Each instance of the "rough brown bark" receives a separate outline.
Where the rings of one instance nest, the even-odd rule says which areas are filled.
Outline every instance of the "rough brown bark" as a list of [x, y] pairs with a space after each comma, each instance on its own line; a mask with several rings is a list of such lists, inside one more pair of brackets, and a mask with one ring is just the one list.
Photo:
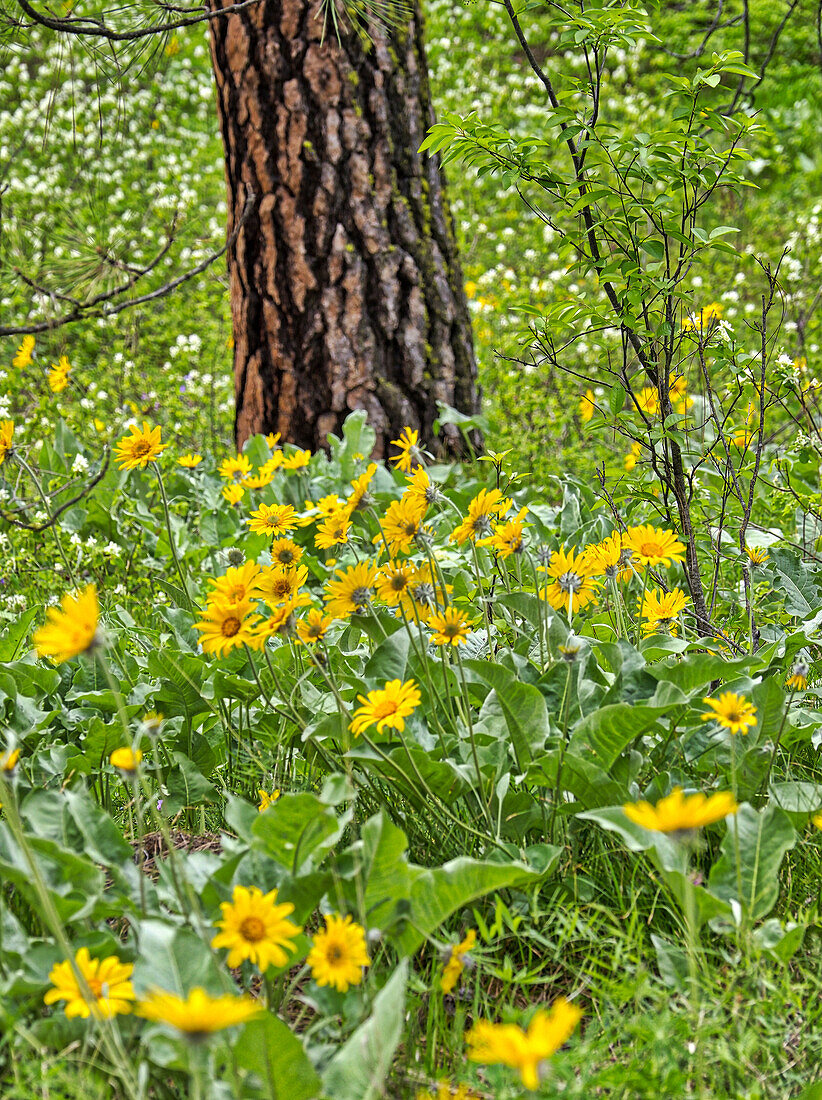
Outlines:
[[[257, 202], [228, 255], [235, 348], [236, 436], [239, 445], [256, 432], [280, 431], [284, 439], [316, 450], [353, 409], [365, 409], [377, 434], [377, 457], [405, 424], [420, 428], [429, 442], [438, 399], [465, 412], [477, 411], [478, 395], [470, 323], [438, 159], [417, 153], [432, 118], [419, 8], [403, 29], [362, 34], [343, 23], [339, 40], [329, 26], [325, 39], [316, 3], [309, 0], [263, 0], [244, 11], [211, 22], [212, 59], [217, 83], [219, 118], [225, 148], [229, 235], [243, 212], [249, 188]], [[231, 0], [211, 0], [216, 8]]]

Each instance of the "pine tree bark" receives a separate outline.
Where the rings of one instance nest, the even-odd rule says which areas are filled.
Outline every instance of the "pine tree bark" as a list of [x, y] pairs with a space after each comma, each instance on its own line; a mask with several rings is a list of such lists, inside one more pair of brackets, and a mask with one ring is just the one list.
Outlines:
[[[330, 25], [324, 34], [316, 0], [263, 0], [245, 10], [211, 22], [211, 44], [226, 165], [229, 236], [239, 221], [250, 191], [257, 198], [228, 255], [234, 346], [237, 444], [257, 432], [281, 432], [284, 439], [316, 450], [353, 409], [365, 409], [377, 434], [376, 457], [382, 456], [405, 423], [418, 428], [429, 442], [438, 399], [467, 413], [477, 411], [479, 401], [470, 322], [439, 161], [416, 152], [433, 120], [419, 7], [403, 28], [361, 34], [341, 19], [339, 39]], [[211, 0], [215, 9], [233, 0]]]

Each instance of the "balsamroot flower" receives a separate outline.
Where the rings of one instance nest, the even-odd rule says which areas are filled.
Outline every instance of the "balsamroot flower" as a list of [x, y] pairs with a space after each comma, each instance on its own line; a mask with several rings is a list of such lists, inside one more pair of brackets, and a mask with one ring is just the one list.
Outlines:
[[678, 614], [687, 607], [688, 599], [684, 592], [678, 588], [674, 588], [671, 592], [665, 593], [660, 589], [645, 592], [644, 596], [638, 600], [638, 610], [640, 617], [646, 621], [643, 627], [644, 633], [651, 633], [661, 628], [676, 636], [678, 632]]
[[34, 633], [33, 643], [38, 657], [48, 657], [56, 664], [62, 663], [77, 655], [88, 652], [101, 642], [98, 630], [99, 610], [96, 589], [92, 583], [81, 592], [64, 595], [59, 609], [52, 607], [47, 610], [47, 623]]
[[476, 945], [476, 933], [475, 929], [469, 929], [464, 939], [458, 944], [451, 947], [440, 981], [440, 987], [444, 994], [450, 993], [456, 985], [465, 968], [465, 958]]
[[749, 729], [756, 725], [756, 708], [743, 696], [729, 691], [721, 694], [718, 700], [709, 697], [703, 698], [703, 702], [712, 709], [701, 716], [703, 721], [716, 721], [734, 734], [738, 733], [747, 734]]
[[127, 746], [116, 749], [110, 754], [110, 762], [112, 766], [129, 775], [134, 775], [139, 767], [143, 757], [143, 752], [139, 749], [135, 749]]
[[428, 626], [434, 630], [430, 641], [437, 645], [457, 645], [465, 643], [471, 631], [471, 626], [467, 614], [452, 607], [448, 607], [441, 613], [431, 613], [428, 619]]
[[263, 1012], [263, 1007], [250, 998], [227, 995], [212, 997], [202, 987], [196, 987], [184, 998], [164, 990], [154, 989], [137, 1005], [136, 1014], [148, 1020], [164, 1023], [175, 1029], [193, 1042], [202, 1041], [214, 1032], [244, 1023]]
[[721, 820], [728, 815], [737, 813], [738, 806], [732, 794], [727, 792], [719, 792], [707, 796], [700, 791], [686, 796], [678, 786], [654, 805], [644, 801], [622, 806], [627, 818], [646, 829], [671, 834], [686, 833]]
[[201, 620], [193, 625], [201, 632], [200, 644], [204, 653], [214, 653], [221, 656], [245, 644], [253, 645], [254, 641], [254, 630], [260, 617], [252, 611], [252, 601], [248, 598], [234, 602], [228, 602], [215, 596], [208, 603]]
[[0, 423], [0, 465], [2, 465], [6, 459], [7, 455], [11, 452], [14, 429], [14, 423], [10, 420], [2, 420]]
[[372, 561], [364, 561], [349, 567], [344, 571], [336, 570], [336, 579], [329, 580], [326, 585], [326, 612], [334, 618], [348, 618], [354, 613], [368, 610], [374, 597], [377, 568]]
[[229, 967], [237, 967], [247, 960], [256, 965], [262, 973], [272, 964], [279, 968], [288, 962], [288, 956], [296, 950], [293, 940], [302, 930], [287, 918], [295, 910], [292, 903], [277, 904], [278, 893], [276, 889], [264, 895], [259, 888], [236, 885], [233, 890], [232, 901], [220, 903], [223, 919], [215, 924], [221, 930], [212, 941], [212, 948], [228, 948], [227, 963]]
[[159, 425], [152, 429], [148, 423], [144, 421], [141, 429], [136, 424], [131, 426], [129, 430], [131, 434], [123, 437], [115, 446], [115, 453], [120, 469], [131, 470], [137, 468], [145, 468], [149, 462], [155, 462], [162, 452], [169, 444], [161, 444], [161, 429]]
[[325, 919], [325, 928], [314, 935], [312, 948], [306, 960], [311, 970], [314, 981], [320, 986], [332, 986], [341, 993], [346, 993], [349, 987], [362, 983], [363, 968], [371, 964], [367, 953], [365, 928], [353, 921], [351, 916], [327, 915]]
[[469, 1060], [487, 1064], [502, 1064], [518, 1070], [524, 1087], [535, 1091], [540, 1085], [540, 1066], [564, 1044], [574, 1031], [582, 1015], [579, 1009], [560, 997], [549, 1010], [537, 1009], [526, 1031], [514, 1024], [497, 1024], [481, 1020], [466, 1034]]
[[393, 728], [402, 732], [405, 727], [405, 720], [421, 702], [420, 693], [414, 680], [403, 682], [398, 679], [386, 683], [385, 688], [369, 692], [367, 696], [359, 695], [358, 699], [362, 704], [355, 712], [349, 728], [357, 735], [375, 724], [379, 734], [386, 728]]
[[[65, 1001], [64, 1012], [68, 1018], [78, 1017], [82, 1018], [109, 1019], [116, 1015], [129, 1013], [136, 998], [131, 980], [134, 965], [123, 963], [117, 956], [109, 956], [101, 960], [91, 957], [88, 948], [82, 946], [75, 955], [74, 964], [67, 960], [55, 965], [48, 976], [53, 988], [47, 991], [43, 999], [48, 1006], [59, 1001]], [[78, 978], [77, 971], [82, 975], [86, 989]]]
[[653, 566], [662, 565], [668, 567], [673, 562], [680, 562], [684, 559], [685, 546], [678, 539], [675, 533], [655, 528], [651, 525], [641, 525], [633, 527], [629, 527], [623, 539], [624, 545], [632, 551], [633, 559], [637, 564]]

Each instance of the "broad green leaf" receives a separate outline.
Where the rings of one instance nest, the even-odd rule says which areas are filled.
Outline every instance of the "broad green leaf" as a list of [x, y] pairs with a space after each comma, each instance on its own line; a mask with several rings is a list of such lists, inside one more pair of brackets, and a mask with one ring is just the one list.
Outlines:
[[382, 929], [391, 923], [393, 913], [399, 903], [406, 902], [410, 894], [412, 878], [406, 855], [408, 842], [404, 833], [390, 822], [384, 813], [381, 812], [368, 820], [361, 830], [362, 876], [365, 883], [364, 906], [369, 926]]
[[[711, 870], [708, 887], [711, 892], [726, 901], [737, 900], [752, 921], [762, 920], [768, 914], [776, 902], [779, 889], [779, 870], [785, 854], [796, 843], [797, 835], [786, 813], [776, 806], [769, 806], [758, 811], [745, 802], [734, 816], [729, 818], [729, 828], [720, 848], [720, 855]], [[736, 856], [737, 838], [740, 861], [738, 869]]]
[[205, 942], [191, 930], [170, 924], [158, 919], [147, 919], [140, 923], [138, 931], [139, 953], [135, 966], [133, 981], [139, 995], [155, 987], [184, 996], [194, 987], [200, 986], [215, 994], [227, 991], [228, 980], [217, 967], [214, 956]]
[[332, 1059], [323, 1075], [323, 1085], [326, 1094], [334, 1100], [375, 1100], [386, 1095], [384, 1085], [403, 1031], [406, 987], [408, 972], [408, 962], [405, 958], [396, 967], [390, 979], [374, 999], [372, 1014], [364, 1024], [359, 1027]]
[[769, 555], [770, 561], [778, 577], [777, 590], [784, 596], [786, 613], [795, 615], [804, 620], [813, 616], [822, 606], [822, 598], [814, 578], [819, 574], [809, 563], [802, 561], [796, 552], [786, 548], [771, 548]]
[[215, 801], [217, 797], [216, 789], [202, 774], [188, 757], [179, 751], [175, 751], [172, 756], [176, 766], [171, 769], [166, 778], [167, 795], [164, 801], [164, 812], [169, 815], [173, 815], [183, 808]]
[[623, 702], [602, 707], [594, 711], [577, 723], [572, 732], [569, 747], [578, 754], [591, 749], [596, 755], [598, 764], [606, 770], [610, 768], [622, 752], [640, 737], [657, 727], [658, 721], [665, 708]]
[[366, 665], [362, 676], [366, 681], [379, 683], [381, 687], [386, 682], [397, 679], [404, 680], [410, 644], [410, 636], [407, 630], [402, 630], [396, 632], [383, 640], [379, 645]]
[[428, 870], [418, 869], [411, 890], [411, 913], [409, 923], [394, 942], [401, 954], [410, 954], [417, 950], [427, 935], [431, 934], [451, 915], [480, 897], [504, 888], [523, 887], [537, 883], [549, 874], [561, 855], [561, 849], [545, 845], [551, 858], [536, 870], [532, 866], [516, 861], [501, 863], [485, 862], [463, 857], [451, 861], [439, 868]]
[[247, 1022], [232, 1050], [235, 1072], [244, 1079], [250, 1073], [256, 1076], [259, 1085], [246, 1079], [243, 1086], [243, 1096], [265, 1100], [314, 1100], [321, 1092], [322, 1084], [307, 1055], [300, 1040], [285, 1023], [270, 1012], [266, 1012], [262, 1017]]
[[294, 873], [314, 868], [339, 840], [351, 816], [350, 810], [338, 817], [333, 809], [325, 805], [313, 794], [305, 792], [283, 796], [258, 817], [251, 827], [255, 845], [277, 862]]
[[24, 612], [7, 626], [0, 634], [0, 662], [9, 662], [16, 659], [24, 646], [31, 625], [40, 613], [38, 606]]
[[499, 715], [504, 721], [520, 771], [524, 770], [536, 754], [542, 750], [549, 732], [549, 721], [545, 700], [539, 689], [533, 685], [513, 682], [503, 691], [492, 690], [486, 698], [481, 711], [478, 728], [496, 732], [499, 725]]
[[774, 804], [790, 815], [797, 815], [805, 818], [822, 810], [822, 785], [810, 782], [791, 781], [785, 782], [772, 783], [769, 788], [771, 800]]

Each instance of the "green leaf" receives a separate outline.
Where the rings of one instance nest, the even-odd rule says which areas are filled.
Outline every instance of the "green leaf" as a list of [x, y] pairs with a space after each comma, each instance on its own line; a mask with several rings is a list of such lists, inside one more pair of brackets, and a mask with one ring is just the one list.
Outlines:
[[383, 1086], [392, 1064], [393, 1058], [401, 1037], [404, 1023], [405, 995], [408, 972], [408, 960], [402, 960], [384, 987], [375, 997], [372, 1014], [364, 1024], [359, 1027], [332, 1059], [323, 1076], [323, 1086], [326, 1094], [336, 1100], [373, 1100], [386, 1094]]
[[394, 942], [401, 954], [410, 954], [417, 950], [427, 935], [431, 934], [452, 914], [478, 898], [504, 888], [521, 887], [536, 884], [549, 874], [561, 855], [561, 849], [545, 845], [549, 857], [539, 869], [517, 861], [502, 863], [483, 862], [462, 856], [441, 867], [429, 870], [418, 869], [411, 890], [411, 917], [409, 923]]
[[366, 665], [363, 674], [363, 678], [368, 681], [383, 683], [397, 679], [403, 680], [407, 663], [410, 644], [410, 636], [408, 631], [402, 630], [396, 632], [383, 640], [379, 645]]
[[596, 754], [598, 764], [606, 770], [610, 769], [622, 752], [638, 738], [653, 730], [665, 708], [622, 702], [601, 707], [578, 722], [572, 731], [569, 748], [581, 755], [587, 748]]
[[338, 817], [332, 808], [325, 805], [313, 794], [303, 793], [284, 795], [263, 813], [259, 814], [251, 829], [256, 846], [293, 873], [312, 870], [337, 843], [351, 817], [350, 810]]
[[519, 770], [523, 771], [535, 756], [544, 746], [549, 730], [549, 721], [545, 700], [538, 688], [533, 685], [513, 682], [503, 691], [492, 690], [486, 698], [481, 711], [478, 730], [496, 731], [500, 723], [494, 717], [502, 716], [513, 747]]
[[769, 552], [771, 562], [778, 577], [777, 591], [781, 592], [785, 599], [785, 609], [788, 614], [799, 616], [803, 620], [812, 617], [822, 606], [822, 598], [815, 580], [816, 571], [807, 563], [802, 561], [796, 553], [786, 548], [772, 548]]
[[23, 613], [5, 628], [0, 637], [0, 662], [9, 662], [16, 659], [28, 635], [29, 628], [34, 620], [38, 617], [39, 611], [38, 607], [33, 607]]
[[176, 767], [172, 768], [166, 779], [167, 795], [164, 801], [164, 812], [168, 815], [172, 816], [185, 807], [193, 806], [215, 801], [217, 793], [215, 788], [202, 774], [188, 757], [176, 750], [173, 754]]
[[259, 1080], [257, 1089], [248, 1080], [244, 1081], [243, 1096], [254, 1097], [259, 1096], [265, 1100], [314, 1100], [321, 1092], [322, 1084], [307, 1055], [300, 1040], [285, 1023], [269, 1011], [262, 1017], [249, 1021], [243, 1029], [232, 1051], [235, 1072], [243, 1078], [250, 1072]]
[[[776, 806], [769, 806], [758, 811], [745, 802], [734, 816], [729, 818], [729, 828], [720, 848], [720, 855], [711, 870], [708, 886], [709, 891], [726, 901], [737, 900], [751, 920], [757, 921], [767, 916], [777, 899], [779, 888], [779, 870], [785, 854], [796, 843], [797, 835], [786, 813]], [[739, 869], [736, 860], [737, 837], [740, 861]]]

